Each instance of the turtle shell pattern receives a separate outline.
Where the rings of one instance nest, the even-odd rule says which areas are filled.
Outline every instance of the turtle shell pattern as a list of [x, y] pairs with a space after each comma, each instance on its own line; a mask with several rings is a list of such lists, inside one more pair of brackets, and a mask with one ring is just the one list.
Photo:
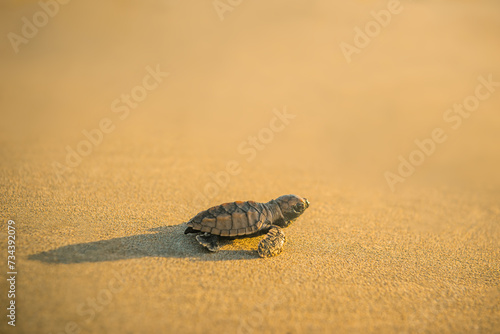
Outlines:
[[252, 234], [271, 225], [268, 219], [270, 212], [264, 204], [251, 201], [242, 202], [241, 200], [236, 202], [225, 203], [201, 212], [191, 219], [187, 224], [190, 228], [203, 232], [207, 232], [214, 235], [227, 236], [240, 236]]

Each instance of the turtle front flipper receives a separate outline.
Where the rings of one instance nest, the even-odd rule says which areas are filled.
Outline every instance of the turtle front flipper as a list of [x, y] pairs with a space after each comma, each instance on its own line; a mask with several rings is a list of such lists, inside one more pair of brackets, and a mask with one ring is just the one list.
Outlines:
[[203, 246], [212, 252], [216, 252], [219, 251], [220, 247], [219, 240], [219, 236], [210, 234], [208, 233], [203, 233], [205, 234], [200, 234], [196, 236], [196, 240]]
[[281, 228], [277, 226], [272, 226], [269, 230], [265, 238], [261, 240], [258, 246], [258, 253], [260, 257], [271, 257], [276, 256], [282, 252], [286, 241], [286, 237]]

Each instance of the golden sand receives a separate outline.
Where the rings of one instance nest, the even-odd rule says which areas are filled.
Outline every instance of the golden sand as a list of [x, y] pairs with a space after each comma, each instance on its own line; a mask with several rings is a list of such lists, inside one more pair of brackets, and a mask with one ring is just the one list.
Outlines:
[[[500, 85], [500, 6], [494, 1], [441, 1], [401, 2], [386, 25], [370, 32], [368, 44], [346, 57], [341, 45], [355, 46], [357, 33], [376, 28], [375, 17], [396, 5], [390, 1], [355, 1], [277, 2], [233, 1], [229, 9], [214, 8], [213, 2], [108, 1], [73, 1], [64, 5], [15, 50], [7, 34], [22, 36], [23, 23], [42, 10], [38, 1], [10, 1], [1, 5], [0, 108], [1, 266], [1, 333], [437, 333], [494, 333], [500, 329]], [[235, 240], [213, 255], [201, 248], [192, 235], [184, 235], [185, 222], [201, 210], [227, 201], [250, 200], [264, 202], [290, 192], [308, 198], [312, 205], [296, 223], [284, 230], [288, 241], [282, 255], [268, 259], [259, 258], [256, 251], [260, 238]], [[7, 325], [7, 220], [16, 222], [16, 328]]]

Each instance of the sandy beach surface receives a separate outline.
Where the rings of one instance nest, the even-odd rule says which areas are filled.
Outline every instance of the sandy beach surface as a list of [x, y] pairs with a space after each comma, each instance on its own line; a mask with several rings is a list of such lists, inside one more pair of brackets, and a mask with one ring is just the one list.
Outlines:
[[[0, 4], [0, 189], [0, 333], [500, 333], [500, 5], [494, 1], [199, 1], [72, 1], [68, 3], [10, 0]], [[266, 202], [286, 193], [307, 197], [312, 206], [285, 231], [288, 242], [282, 255], [267, 259], [258, 258], [256, 248], [262, 237], [227, 242], [219, 253], [207, 253], [191, 235], [184, 235], [185, 222], [203, 209], [229, 201], [248, 200]], [[9, 297], [8, 228], [9, 221], [15, 222], [15, 297]], [[9, 304], [15, 300], [15, 327], [8, 324]]]

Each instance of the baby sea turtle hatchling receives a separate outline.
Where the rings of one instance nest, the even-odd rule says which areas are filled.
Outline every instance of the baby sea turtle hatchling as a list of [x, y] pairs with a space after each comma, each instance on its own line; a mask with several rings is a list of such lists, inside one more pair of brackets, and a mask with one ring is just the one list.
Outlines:
[[252, 237], [267, 233], [266, 237], [258, 244], [258, 254], [262, 257], [268, 257], [275, 256], [282, 252], [286, 239], [282, 229], [288, 226], [300, 216], [309, 206], [308, 200], [295, 195], [285, 195], [265, 203], [259, 203], [252, 201], [226, 203], [201, 212], [187, 222], [187, 228], [184, 234], [197, 233], [196, 240], [210, 251], [215, 252], [220, 249], [219, 238], [231, 238]]

